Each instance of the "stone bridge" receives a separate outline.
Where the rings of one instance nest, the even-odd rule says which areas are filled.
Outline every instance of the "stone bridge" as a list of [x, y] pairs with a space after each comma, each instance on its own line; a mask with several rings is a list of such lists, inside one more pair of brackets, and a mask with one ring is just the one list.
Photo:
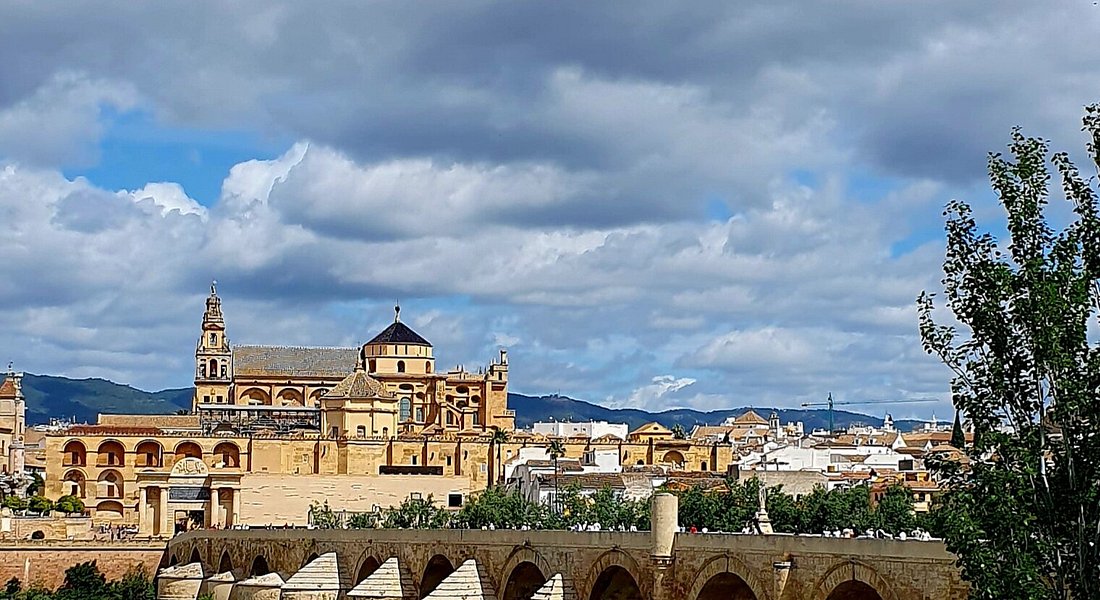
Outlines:
[[401, 600], [460, 598], [471, 600], [630, 600], [657, 599], [680, 600], [963, 600], [967, 591], [951, 556], [940, 542], [824, 538], [815, 536], [675, 533], [675, 520], [661, 522], [656, 504], [653, 532], [597, 532], [485, 530], [303, 530], [198, 531], [181, 535], [169, 542], [165, 566], [158, 575], [159, 599], [195, 598], [208, 593], [218, 600], [331, 600], [358, 598]]

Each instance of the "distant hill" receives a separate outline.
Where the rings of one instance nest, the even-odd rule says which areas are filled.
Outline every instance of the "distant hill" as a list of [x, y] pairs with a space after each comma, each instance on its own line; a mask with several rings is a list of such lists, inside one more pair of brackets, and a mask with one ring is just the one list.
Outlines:
[[[94, 423], [100, 413], [167, 414], [191, 407], [193, 388], [172, 389], [150, 392], [102, 379], [71, 379], [63, 377], [27, 374], [23, 379], [23, 388], [27, 401], [27, 419], [30, 424], [46, 423], [51, 417], [74, 418], [76, 422]], [[653, 413], [638, 409], [611, 409], [591, 403], [562, 396], [531, 396], [509, 393], [509, 406], [516, 411], [516, 426], [529, 428], [533, 422], [555, 420], [625, 422], [632, 428], [654, 420], [668, 427], [678, 424], [689, 430], [694, 424], [718, 424], [728, 417], [743, 414], [749, 407], [734, 408], [705, 412], [688, 409], [677, 409]], [[802, 421], [807, 430], [828, 427], [828, 411], [822, 410], [776, 409], [782, 422]], [[853, 424], [882, 425], [882, 418], [845, 411], [834, 410], [835, 427], [842, 428]], [[920, 425], [919, 421], [895, 421], [898, 429], [907, 430]], [[772, 407], [752, 407], [766, 419]]]
[[[740, 407], [705, 412], [689, 409], [675, 409], [653, 413], [638, 409], [612, 409], [583, 401], [561, 396], [543, 396], [535, 397], [509, 393], [509, 407], [516, 410], [516, 427], [528, 427], [536, 421], [571, 420], [576, 422], [595, 421], [626, 422], [632, 429], [650, 421], [656, 421], [667, 427], [679, 424], [689, 431], [696, 424], [719, 424], [728, 417], [740, 415], [751, 408], [767, 419], [773, 407]], [[824, 409], [797, 409], [775, 408], [782, 423], [802, 421], [807, 431], [819, 428], [824, 429], [828, 427], [828, 411]], [[856, 424], [882, 426], [883, 418], [834, 409], [834, 427], [843, 428]], [[923, 422], [915, 420], [895, 420], [895, 426], [904, 432], [920, 426]]]
[[171, 389], [154, 392], [149, 392], [99, 378], [79, 379], [42, 375], [26, 374], [23, 378], [23, 390], [27, 405], [27, 420], [29, 424], [47, 423], [50, 418], [75, 418], [76, 422], [94, 423], [100, 413], [160, 414], [171, 414], [182, 408], [190, 408], [193, 395], [193, 388]]

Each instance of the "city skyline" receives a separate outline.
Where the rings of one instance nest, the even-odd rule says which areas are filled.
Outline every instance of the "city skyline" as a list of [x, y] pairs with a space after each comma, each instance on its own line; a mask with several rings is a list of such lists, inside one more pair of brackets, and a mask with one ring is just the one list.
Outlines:
[[0, 14], [0, 206], [6, 234], [0, 242], [0, 328], [18, 370], [77, 377], [101, 377], [151, 390], [190, 385], [195, 340], [210, 279], [217, 279], [234, 343], [357, 346], [387, 325], [399, 300], [404, 320], [442, 349], [440, 365], [479, 366], [501, 346], [510, 348], [513, 392], [564, 395], [616, 407], [701, 409], [822, 402], [827, 392], [849, 401], [940, 397], [939, 404], [897, 404], [893, 415], [950, 418], [949, 372], [921, 350], [914, 301], [920, 290], [939, 291], [943, 204], [953, 197], [973, 202], [979, 223], [996, 231], [1001, 216], [983, 175], [986, 152], [1003, 150], [1015, 125], [1077, 155], [1081, 106], [1095, 100], [1094, 30], [1100, 14], [1091, 2], [1046, 6], [1013, 2], [996, 10], [944, 2], [916, 6], [818, 3], [698, 6], [693, 13], [650, 4], [627, 14], [588, 4], [355, 7], [272, 5], [123, 6], [108, 14], [91, 5], [7, 6]]

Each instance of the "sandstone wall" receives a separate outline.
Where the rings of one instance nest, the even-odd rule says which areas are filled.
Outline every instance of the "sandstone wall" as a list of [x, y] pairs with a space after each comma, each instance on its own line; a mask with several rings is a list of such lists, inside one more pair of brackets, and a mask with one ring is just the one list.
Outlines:
[[155, 574], [164, 554], [164, 542], [154, 543], [136, 543], [116, 544], [49, 541], [33, 543], [0, 543], [0, 582], [6, 582], [12, 578], [18, 578], [26, 588], [34, 583], [54, 590], [63, 582], [65, 570], [82, 562], [95, 561], [108, 580], [120, 578], [135, 567], [143, 568], [151, 578]]
[[240, 523], [251, 525], [306, 525], [308, 510], [312, 502], [324, 503], [326, 499], [333, 510], [370, 511], [375, 505], [387, 507], [399, 504], [414, 490], [427, 497], [430, 493], [438, 503], [445, 505], [449, 493], [462, 493], [464, 500], [471, 491], [471, 481], [464, 477], [445, 477], [418, 475], [343, 475], [339, 476], [289, 475], [253, 473], [243, 475], [241, 486]]

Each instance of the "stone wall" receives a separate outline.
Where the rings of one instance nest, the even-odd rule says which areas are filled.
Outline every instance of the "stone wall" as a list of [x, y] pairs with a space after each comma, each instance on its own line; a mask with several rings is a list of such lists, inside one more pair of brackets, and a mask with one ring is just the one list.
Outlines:
[[53, 590], [63, 582], [65, 570], [82, 562], [95, 561], [108, 580], [118, 579], [137, 566], [141, 568], [152, 577], [164, 557], [165, 542], [130, 542], [113, 544], [69, 541], [46, 541], [38, 542], [0, 543], [0, 582], [6, 582], [13, 578], [18, 578], [26, 586], [38, 584]]
[[0, 540], [11, 541], [28, 540], [37, 532], [42, 532], [44, 539], [62, 540], [67, 539], [91, 539], [94, 534], [92, 519], [85, 517], [67, 517], [59, 515], [53, 515], [45, 517], [0, 517]]
[[435, 500], [445, 506], [449, 493], [462, 493], [464, 502], [471, 489], [470, 479], [463, 477], [446, 477], [422, 475], [346, 475], [337, 477], [320, 475], [288, 475], [254, 473], [241, 476], [240, 523], [251, 525], [305, 525], [309, 508], [312, 502], [324, 503], [327, 499], [331, 509], [361, 512], [370, 511], [374, 506], [387, 507], [399, 504], [415, 489], [425, 497], [432, 494]]

